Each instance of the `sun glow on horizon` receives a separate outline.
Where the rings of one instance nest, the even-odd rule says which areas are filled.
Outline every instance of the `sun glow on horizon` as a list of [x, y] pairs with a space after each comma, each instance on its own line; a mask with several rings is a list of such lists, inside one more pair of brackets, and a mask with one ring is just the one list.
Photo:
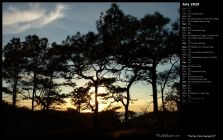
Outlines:
[[[122, 112], [124, 112], [124, 108], [121, 102], [116, 102], [112, 103], [111, 107], [109, 108], [108, 109], [109, 103], [115, 101], [112, 99], [104, 100], [103, 98], [99, 96], [97, 99], [98, 99], [98, 111], [101, 112], [111, 108], [114, 107], [118, 106], [122, 108], [119, 109], [115, 111]], [[133, 101], [135, 102], [129, 104], [129, 110], [136, 112], [142, 112], [142, 108], [152, 100], [148, 98], [140, 99], [132, 95], [132, 98], [138, 99], [137, 101]], [[52, 108], [54, 109], [63, 111], [67, 111], [69, 108], [72, 109], [76, 109], [76, 108], [71, 101], [71, 98], [66, 98], [65, 101], [66, 102], [65, 104], [55, 105], [56, 108]], [[17, 105], [20, 107], [25, 107], [29, 109], [31, 109], [31, 100], [25, 100], [17, 102]], [[91, 92], [91, 100], [90, 102], [93, 107], [95, 103], [94, 98], [95, 100], [94, 93], [94, 87], [92, 87], [89, 92], [89, 95]], [[67, 94], [69, 94], [70, 90], [71, 92], [73, 88], [61, 87], [62, 91], [63, 91]], [[11, 104], [11, 96], [7, 95], [4, 94], [4, 100], [10, 104]], [[98, 90], [98, 94], [103, 93], [107, 93], [108, 91], [103, 87], [99, 87]], [[81, 110], [81, 112], [93, 112], [93, 110], [89, 109], [85, 109], [87, 110]], [[152, 108], [152, 104], [148, 107], [147, 111], [149, 111], [149, 112], [153, 110]], [[41, 110], [41, 106], [37, 106], [36, 105], [35, 110]], [[138, 93], [141, 93], [143, 91], [138, 91]], [[135, 87], [131, 88], [133, 89], [137, 88]], [[160, 100], [157, 101], [160, 103]], [[134, 91], [131, 92], [135, 93]], [[123, 94], [125, 94], [124, 92]]]
[[[99, 95], [105, 93], [107, 93], [106, 88], [102, 87], [99, 87], [98, 90], [98, 98], [97, 96], [98, 106], [98, 111], [100, 112], [104, 110], [108, 107], [110, 101], [112, 101], [112, 99], [105, 100], [101, 97]], [[91, 95], [91, 102], [90, 100], [91, 105], [95, 105], [95, 92], [94, 94], [95, 90], [93, 87], [92, 87], [89, 92]]]

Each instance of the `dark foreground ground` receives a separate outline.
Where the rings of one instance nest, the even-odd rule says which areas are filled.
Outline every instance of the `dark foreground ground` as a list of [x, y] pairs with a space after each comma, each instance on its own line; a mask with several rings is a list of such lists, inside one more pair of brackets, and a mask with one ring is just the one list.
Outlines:
[[178, 112], [159, 112], [157, 116], [152, 113], [145, 114], [134, 118], [130, 119], [128, 123], [122, 123], [117, 112], [111, 111], [100, 112], [97, 126], [93, 125], [93, 114], [89, 113], [82, 113], [80, 114], [74, 111], [50, 111], [46, 112], [40, 111], [31, 112], [30, 110], [23, 108], [19, 108], [13, 109], [11, 106], [4, 103], [1, 107], [0, 112], [1, 117], [0, 132], [0, 140], [9, 139], [27, 139], [31, 140], [36, 139], [59, 139], [64, 140], [87, 139], [137, 139], [152, 139], [157, 138], [157, 134], [175, 134], [179, 131]]

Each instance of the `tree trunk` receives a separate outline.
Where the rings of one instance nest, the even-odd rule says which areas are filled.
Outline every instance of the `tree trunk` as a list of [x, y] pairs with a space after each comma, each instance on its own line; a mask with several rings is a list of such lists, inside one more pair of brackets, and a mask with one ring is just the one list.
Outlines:
[[3, 102], [3, 94], [2, 96], [3, 92], [1, 92], [0, 95], [0, 106]]
[[125, 106], [124, 104], [125, 108], [125, 122], [127, 122], [129, 118], [129, 109], [130, 95], [130, 89], [132, 85], [136, 79], [137, 77], [137, 72], [139, 71], [134, 71], [135, 73], [134, 72], [135, 75], [134, 76], [129, 83], [127, 87], [127, 96], [126, 101], [127, 99], [126, 104]]
[[166, 110], [164, 102], [164, 89], [161, 90], [162, 98], [162, 106], [164, 112]]
[[78, 104], [78, 109], [77, 109], [80, 114], [81, 104], [81, 103]]
[[152, 78], [152, 83], [153, 97], [153, 110], [155, 114], [158, 112], [158, 108], [157, 93], [157, 79], [156, 68], [156, 64], [153, 64], [151, 71], [152, 76], [151, 80]]
[[43, 106], [42, 110], [45, 111], [46, 111], [46, 105], [43, 105]]
[[13, 92], [12, 99], [13, 97], [13, 108], [17, 107], [16, 106], [17, 93], [17, 89], [18, 77], [18, 69], [16, 69], [16, 71], [14, 79]]
[[[2, 105], [3, 101], [3, 92], [1, 92], [0, 95], [0, 105]], [[2, 90], [3, 88], [3, 86], [1, 85]]]
[[50, 102], [50, 97], [52, 86], [53, 75], [51, 75], [50, 78], [50, 84], [49, 82], [50, 85], [47, 96], [47, 103], [46, 110], [48, 111], [49, 110]]
[[98, 118], [98, 103], [97, 99], [98, 93], [98, 86], [99, 85], [95, 84], [95, 105], [94, 118], [94, 123], [97, 124]]
[[130, 95], [129, 88], [127, 88], [127, 99], [125, 107], [125, 122], [127, 122], [129, 117], [129, 110], [128, 107], [129, 109], [129, 105]]
[[34, 103], [36, 91], [36, 83], [37, 85], [36, 80], [37, 75], [38, 74], [34, 73], [34, 78], [32, 79], [34, 79], [33, 83], [33, 87], [32, 100], [32, 111], [34, 111]]
[[12, 105], [14, 109], [16, 106], [16, 101], [17, 95], [16, 97], [17, 91], [16, 87], [17, 89], [17, 79], [15, 79], [13, 87], [13, 95], [12, 96], [13, 100], [13, 104]]

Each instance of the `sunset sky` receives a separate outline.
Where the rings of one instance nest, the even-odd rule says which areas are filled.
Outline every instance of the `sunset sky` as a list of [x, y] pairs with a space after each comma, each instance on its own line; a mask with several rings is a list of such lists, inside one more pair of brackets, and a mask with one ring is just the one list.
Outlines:
[[[3, 46], [10, 41], [12, 37], [20, 37], [23, 41], [25, 36], [31, 34], [35, 34], [41, 37], [46, 37], [49, 39], [49, 43], [55, 42], [60, 43], [69, 35], [75, 34], [76, 32], [85, 33], [92, 31], [96, 32], [96, 20], [98, 20], [101, 12], [105, 12], [106, 10], [110, 8], [111, 3], [108, 2], [104, 3], [20, 3], [13, 3], [3, 3], [2, 10], [2, 33], [3, 41], [2, 39]], [[167, 2], [169, 3], [141, 3], [129, 3], [117, 3], [123, 11], [124, 13], [133, 15], [140, 19], [146, 14], [152, 14], [156, 11], [160, 12], [165, 16], [170, 18], [172, 22], [179, 17], [178, 8], [179, 10], [179, 3]], [[130, 106], [130, 110], [141, 111], [140, 108], [151, 101], [152, 90], [150, 85], [141, 83], [137, 83], [132, 86], [131, 91], [131, 97], [138, 100], [134, 104]], [[73, 89], [63, 88], [64, 92], [67, 92]], [[83, 85], [84, 81], [78, 81], [78, 85]]]

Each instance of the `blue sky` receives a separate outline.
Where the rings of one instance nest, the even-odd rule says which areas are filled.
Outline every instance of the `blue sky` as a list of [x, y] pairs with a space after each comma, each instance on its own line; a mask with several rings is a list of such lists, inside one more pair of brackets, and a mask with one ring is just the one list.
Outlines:
[[[110, 8], [111, 3], [107, 2], [101, 3], [51, 3], [13, 3], [3, 3], [3, 19], [2, 28], [3, 46], [10, 41], [12, 37], [19, 37], [23, 40], [25, 36], [31, 34], [35, 34], [41, 37], [47, 37], [50, 43], [54, 42], [61, 43], [61, 41], [66, 39], [67, 35], [71, 35], [77, 32], [86, 33], [89, 31], [96, 31], [96, 22], [99, 18], [101, 12], [105, 12], [106, 10]], [[141, 3], [143, 2], [138, 3], [134, 2], [130, 3], [124, 2], [126, 3], [117, 3], [123, 11], [124, 13], [133, 15], [139, 19], [143, 17], [146, 14], [152, 14], [156, 11], [160, 12], [165, 16], [170, 18], [172, 22], [179, 17], [178, 8], [179, 10], [179, 3], [174, 2], [160, 3], [162, 2], [154, 3]], [[140, 100], [140, 102], [136, 102], [135, 106], [141, 106], [150, 101], [148, 99], [152, 92], [150, 85], [144, 85], [140, 83], [133, 86], [131, 90], [133, 98]]]
[[[51, 44], [54, 40], [59, 43], [67, 37], [67, 35], [71, 35], [79, 31], [82, 33], [85, 33], [89, 31], [96, 31], [96, 20], [98, 20], [101, 12], [105, 12], [110, 7], [111, 3], [107, 2], [101, 3], [92, 3], [3, 3], [3, 46], [13, 37], [19, 37], [22, 39], [27, 35], [32, 34], [36, 34], [42, 37], [47, 37]], [[143, 17], [146, 14], [151, 14], [157, 11], [170, 18], [171, 20], [175, 20], [179, 15], [177, 10], [179, 7], [179, 3], [170, 2], [166, 3], [144, 3], [117, 3], [120, 7], [126, 14], [130, 14], [139, 18]]]

